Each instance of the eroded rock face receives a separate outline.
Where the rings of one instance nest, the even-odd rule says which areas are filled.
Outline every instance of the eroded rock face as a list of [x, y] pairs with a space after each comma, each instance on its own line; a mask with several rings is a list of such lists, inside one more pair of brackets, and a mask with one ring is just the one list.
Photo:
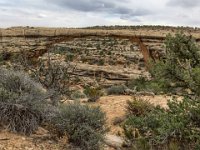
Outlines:
[[[145, 62], [147, 62], [150, 57], [157, 59], [163, 54], [163, 41], [167, 33], [174, 33], [177, 31], [159, 30], [142, 29], [132, 30], [117, 30], [83, 29], [48, 28], [17, 27], [17, 28], [0, 29], [0, 53], [5, 52], [6, 59], [8, 59], [14, 55], [24, 53], [28, 59], [34, 59], [37, 61], [38, 57], [46, 58], [45, 54], [47, 51], [52, 49], [52, 53], [56, 54], [51, 58], [64, 63], [66, 58], [66, 53], [71, 53], [77, 57], [69, 62], [76, 66], [76, 71], [73, 75], [79, 76], [83, 82], [89, 82], [93, 84], [95, 80], [109, 86], [115, 83], [122, 83], [132, 78], [136, 78], [141, 75], [147, 75], [145, 68]], [[186, 34], [192, 34], [197, 40], [200, 39], [200, 30], [195, 30], [193, 31], [185, 31]], [[56, 47], [60, 52], [64, 51], [64, 54], [59, 54], [55, 53]], [[70, 55], [68, 59], [71, 59]]]
[[[75, 40], [62, 42], [54, 45], [53, 49], [50, 52], [51, 60], [56, 61], [63, 62], [60, 64], [66, 66], [69, 61], [71, 65], [76, 66], [75, 72], [72, 72], [72, 75], [79, 76], [82, 82], [89, 83], [90, 85], [94, 85], [96, 79], [100, 85], [110, 86], [110, 85], [123, 83], [133, 78], [136, 78], [142, 75], [147, 75], [147, 71], [146, 71], [143, 57], [141, 52], [137, 43], [133, 43], [128, 40], [130, 39], [119, 39], [108, 37], [98, 37], [92, 36], [85, 38], [75, 38]], [[48, 54], [46, 54], [41, 57], [44, 61], [48, 59]]]
[[[128, 39], [133, 42], [133, 41], [138, 43], [141, 51], [142, 51], [144, 59], [148, 59], [148, 54], [157, 55], [157, 51], [162, 50], [163, 41], [166, 35], [169, 33], [177, 32], [175, 30], [171, 31], [167, 30], [159, 30], [157, 31], [149, 29], [142, 28], [137, 30], [103, 30], [97, 29], [99, 30], [89, 29], [77, 29], [55, 28], [44, 28], [22, 27], [15, 27], [17, 28], [0, 29], [0, 51], [4, 50], [8, 52], [19, 52], [23, 50], [29, 51], [28, 55], [31, 57], [38, 57], [46, 52], [53, 44], [58, 43], [65, 41], [73, 40], [75, 38], [85, 38], [90, 36], [103, 37], [111, 37], [124, 39]], [[189, 30], [184, 33], [192, 35], [200, 42], [200, 30], [193, 30], [191, 31]], [[149, 50], [154, 52], [146, 52]]]

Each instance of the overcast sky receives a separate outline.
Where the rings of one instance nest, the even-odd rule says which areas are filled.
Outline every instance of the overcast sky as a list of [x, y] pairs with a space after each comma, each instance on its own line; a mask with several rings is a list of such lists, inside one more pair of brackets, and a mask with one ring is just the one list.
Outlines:
[[98, 25], [162, 25], [185, 26], [189, 26], [200, 27], [200, 0], [0, 0], [0, 27], [23, 26], [36, 26], [59, 27], [82, 27]]

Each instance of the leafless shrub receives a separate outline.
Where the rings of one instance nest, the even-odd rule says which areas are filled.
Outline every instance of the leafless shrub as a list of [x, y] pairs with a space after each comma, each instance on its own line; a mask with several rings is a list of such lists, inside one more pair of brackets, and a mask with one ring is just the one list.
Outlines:
[[47, 59], [38, 59], [37, 63], [33, 65], [26, 54], [26, 52], [22, 51], [20, 54], [19, 58], [18, 56], [19, 61], [18, 61], [24, 70], [27, 70], [31, 72], [33, 77], [39, 82], [47, 89], [53, 89], [59, 94], [65, 94], [69, 95], [69, 88], [72, 83], [73, 85], [72, 78], [73, 74], [76, 68], [76, 65], [72, 65], [70, 61], [66, 61], [62, 64], [58, 61], [53, 61], [48, 50], [47, 57]]
[[52, 62], [50, 57], [48, 55], [48, 59], [46, 62], [41, 60], [36, 75], [40, 83], [46, 87], [48, 89], [53, 89], [62, 94], [65, 94], [69, 92], [69, 88], [72, 83], [71, 80], [71, 76], [72, 74], [75, 70], [75, 66], [74, 66], [69, 63], [63, 64], [58, 63], [60, 62]]

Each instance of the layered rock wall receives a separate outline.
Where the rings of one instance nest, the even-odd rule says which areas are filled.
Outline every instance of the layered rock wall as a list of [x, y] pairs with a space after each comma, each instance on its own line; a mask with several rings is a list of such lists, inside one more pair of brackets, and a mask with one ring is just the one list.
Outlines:
[[[91, 36], [102, 37], [112, 37], [125, 39], [129, 39], [133, 42], [137, 42], [143, 55], [145, 61], [148, 61], [149, 57], [158, 57], [149, 55], [157, 55], [149, 51], [157, 50], [162, 51], [162, 47], [165, 37], [169, 32], [164, 30], [162, 31], [140, 30], [106, 30], [84, 29], [77, 29], [55, 28], [43, 28], [19, 27], [17, 28], [0, 29], [0, 52], [5, 51], [9, 53], [18, 53], [22, 51], [27, 51], [30, 57], [37, 57], [43, 54], [50, 48], [55, 44], [60, 42], [72, 40], [75, 38], [82, 38]], [[192, 35], [200, 43], [200, 31], [192, 32], [186, 32], [186, 34]]]

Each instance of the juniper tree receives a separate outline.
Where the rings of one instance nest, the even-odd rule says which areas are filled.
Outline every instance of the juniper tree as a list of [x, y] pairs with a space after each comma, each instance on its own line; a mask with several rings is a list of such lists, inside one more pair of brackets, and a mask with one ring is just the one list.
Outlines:
[[175, 86], [187, 88], [191, 89], [195, 94], [199, 95], [200, 93], [200, 49], [195, 40], [190, 36], [186, 36], [186, 35], [182, 33], [178, 33], [173, 36], [169, 34], [166, 38], [165, 43], [166, 50], [165, 53], [166, 54], [164, 58], [156, 62], [152, 65], [152, 69], [150, 71], [153, 78], [157, 80], [165, 79], [164, 80], [166, 84], [173, 83]]

